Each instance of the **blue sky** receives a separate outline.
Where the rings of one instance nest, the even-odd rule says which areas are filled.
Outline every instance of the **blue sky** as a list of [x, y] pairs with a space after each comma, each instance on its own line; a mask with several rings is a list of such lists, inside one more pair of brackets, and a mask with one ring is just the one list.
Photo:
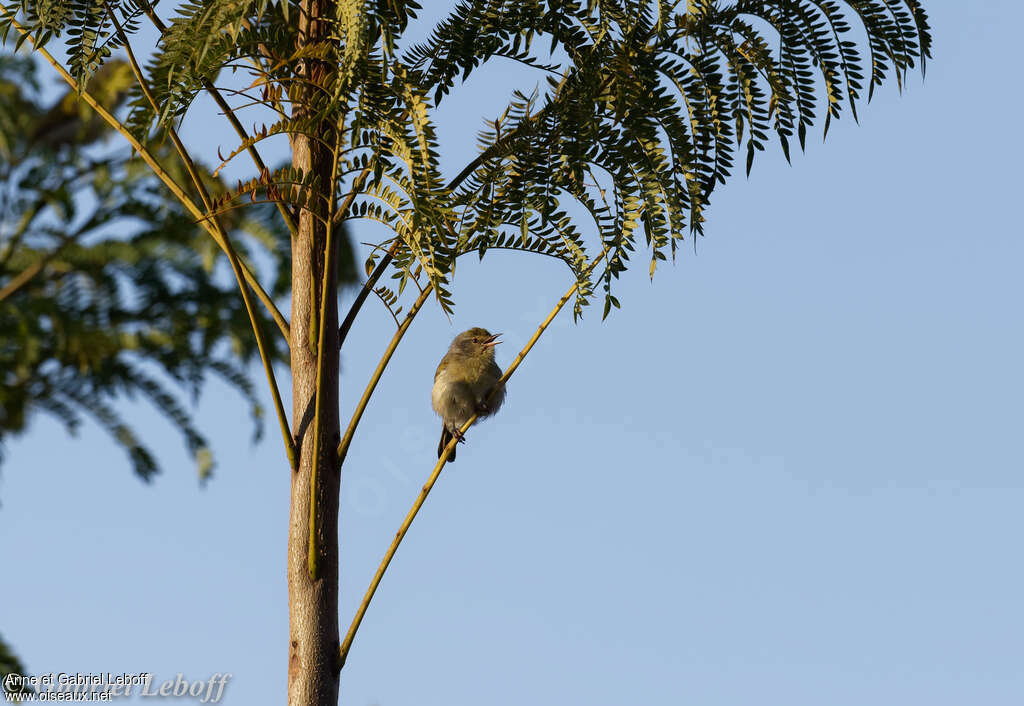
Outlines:
[[[366, 616], [342, 676], [342, 704], [358, 706], [514, 704], [885, 705], [1019, 705], [1024, 699], [1024, 574], [1019, 553], [1024, 524], [1022, 243], [1018, 213], [1022, 138], [1014, 123], [1022, 107], [1014, 70], [1024, 9], [1010, 0], [925, 0], [936, 34], [935, 56], [924, 82], [915, 74], [901, 97], [889, 86], [860, 111], [860, 126], [845, 118], [788, 167], [777, 148], [759, 158], [749, 179], [735, 178], [715, 196], [704, 239], [648, 281], [643, 261], [625, 277], [618, 294], [623, 308], [602, 324], [597, 306], [577, 326], [565, 311], [515, 374], [502, 413], [473, 430], [419, 515]], [[92, 426], [73, 439], [44, 417], [8, 447], [0, 478], [0, 534], [9, 553], [0, 626], [31, 672], [152, 672], [157, 679], [232, 673], [225, 704], [283, 703], [288, 629], [284, 572], [289, 477], [277, 434], [251, 448], [247, 408], [231, 391], [213, 384], [196, 409], [197, 422], [215, 438], [216, 477], [203, 489], [177, 435], [144, 405], [124, 405], [161, 458], [165, 472], [149, 487], [134, 479], [121, 452]], [[571, 281], [556, 262], [494, 252], [459, 264], [452, 323], [432, 305], [415, 321], [367, 412], [344, 471], [341, 530], [343, 630], [402, 517], [432, 468], [439, 424], [428, 403], [433, 370], [454, 334], [476, 324], [507, 333], [498, 361], [506, 364]], [[469, 83], [437, 117], [447, 166], [456, 169], [474, 154], [473, 134], [517, 83], [498, 76]], [[350, 336], [341, 385], [343, 415], [351, 410], [394, 325], [372, 301]], [[227, 127], [216, 134], [203, 122], [184, 132], [200, 152], [233, 144]]]

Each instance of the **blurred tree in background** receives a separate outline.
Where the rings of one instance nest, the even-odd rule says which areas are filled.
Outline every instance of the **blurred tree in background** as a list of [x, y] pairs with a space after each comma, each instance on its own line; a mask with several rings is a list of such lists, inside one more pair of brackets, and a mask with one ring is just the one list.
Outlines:
[[[192, 424], [183, 394], [194, 400], [211, 374], [234, 387], [249, 404], [257, 437], [262, 433], [262, 414], [246, 369], [257, 353], [248, 316], [217, 246], [160, 183], [145, 164], [107, 143], [114, 130], [71, 90], [50, 106], [41, 104], [35, 61], [31, 57], [0, 53], [0, 380], [0, 448], [9, 437], [25, 430], [34, 412], [55, 415], [72, 434], [86, 417], [100, 424], [125, 449], [138, 476], [148, 481], [160, 469], [158, 461], [115, 408], [119, 397], [140, 397], [152, 403], [181, 434], [204, 479], [213, 465], [208, 438]], [[223, 221], [235, 238], [241, 258], [253, 269], [262, 264], [274, 298], [288, 295], [289, 235], [269, 204], [227, 213]], [[92, 76], [87, 88], [107, 106], [122, 106], [134, 79], [126, 61], [110, 61]], [[154, 146], [166, 168], [187, 184], [178, 161], [169, 158], [167, 147]], [[350, 245], [343, 239], [343, 282], [355, 281]], [[272, 350], [275, 361], [287, 361], [287, 345], [275, 336]], [[227, 191], [222, 181], [209, 177], [207, 186], [214, 195]]]

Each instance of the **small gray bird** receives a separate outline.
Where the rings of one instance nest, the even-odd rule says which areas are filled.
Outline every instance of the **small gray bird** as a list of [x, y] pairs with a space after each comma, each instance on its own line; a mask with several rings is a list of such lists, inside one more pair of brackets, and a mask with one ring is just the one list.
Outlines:
[[[490, 334], [486, 329], [475, 327], [457, 335], [437, 367], [432, 390], [432, 405], [434, 410], [442, 419], [443, 423], [438, 452], [438, 458], [453, 436], [463, 441], [460, 429], [475, 413], [481, 419], [496, 413], [505, 399], [505, 388], [503, 383], [494, 390], [502, 375], [502, 369], [495, 363], [494, 347], [500, 334]], [[447, 460], [452, 463], [457, 455], [454, 447]]]

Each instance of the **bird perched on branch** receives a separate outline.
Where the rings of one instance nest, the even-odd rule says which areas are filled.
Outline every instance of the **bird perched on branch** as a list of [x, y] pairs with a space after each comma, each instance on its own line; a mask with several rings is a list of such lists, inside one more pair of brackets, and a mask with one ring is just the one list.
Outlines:
[[[505, 385], [500, 382], [502, 371], [495, 361], [494, 346], [501, 342], [496, 339], [502, 334], [491, 334], [483, 328], [475, 327], [457, 335], [437, 367], [432, 392], [432, 406], [443, 422], [441, 437], [438, 449], [438, 458], [453, 437], [462, 442], [461, 428], [475, 413], [481, 419], [496, 413], [505, 399]], [[452, 463], [457, 455], [454, 447], [447, 460]]]

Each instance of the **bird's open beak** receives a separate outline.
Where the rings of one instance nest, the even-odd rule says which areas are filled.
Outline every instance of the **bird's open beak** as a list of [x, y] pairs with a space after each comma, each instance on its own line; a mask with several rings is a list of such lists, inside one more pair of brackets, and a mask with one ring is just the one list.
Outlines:
[[498, 333], [492, 335], [484, 341], [483, 346], [486, 347], [492, 347], [502, 342], [497, 340], [502, 334]]

